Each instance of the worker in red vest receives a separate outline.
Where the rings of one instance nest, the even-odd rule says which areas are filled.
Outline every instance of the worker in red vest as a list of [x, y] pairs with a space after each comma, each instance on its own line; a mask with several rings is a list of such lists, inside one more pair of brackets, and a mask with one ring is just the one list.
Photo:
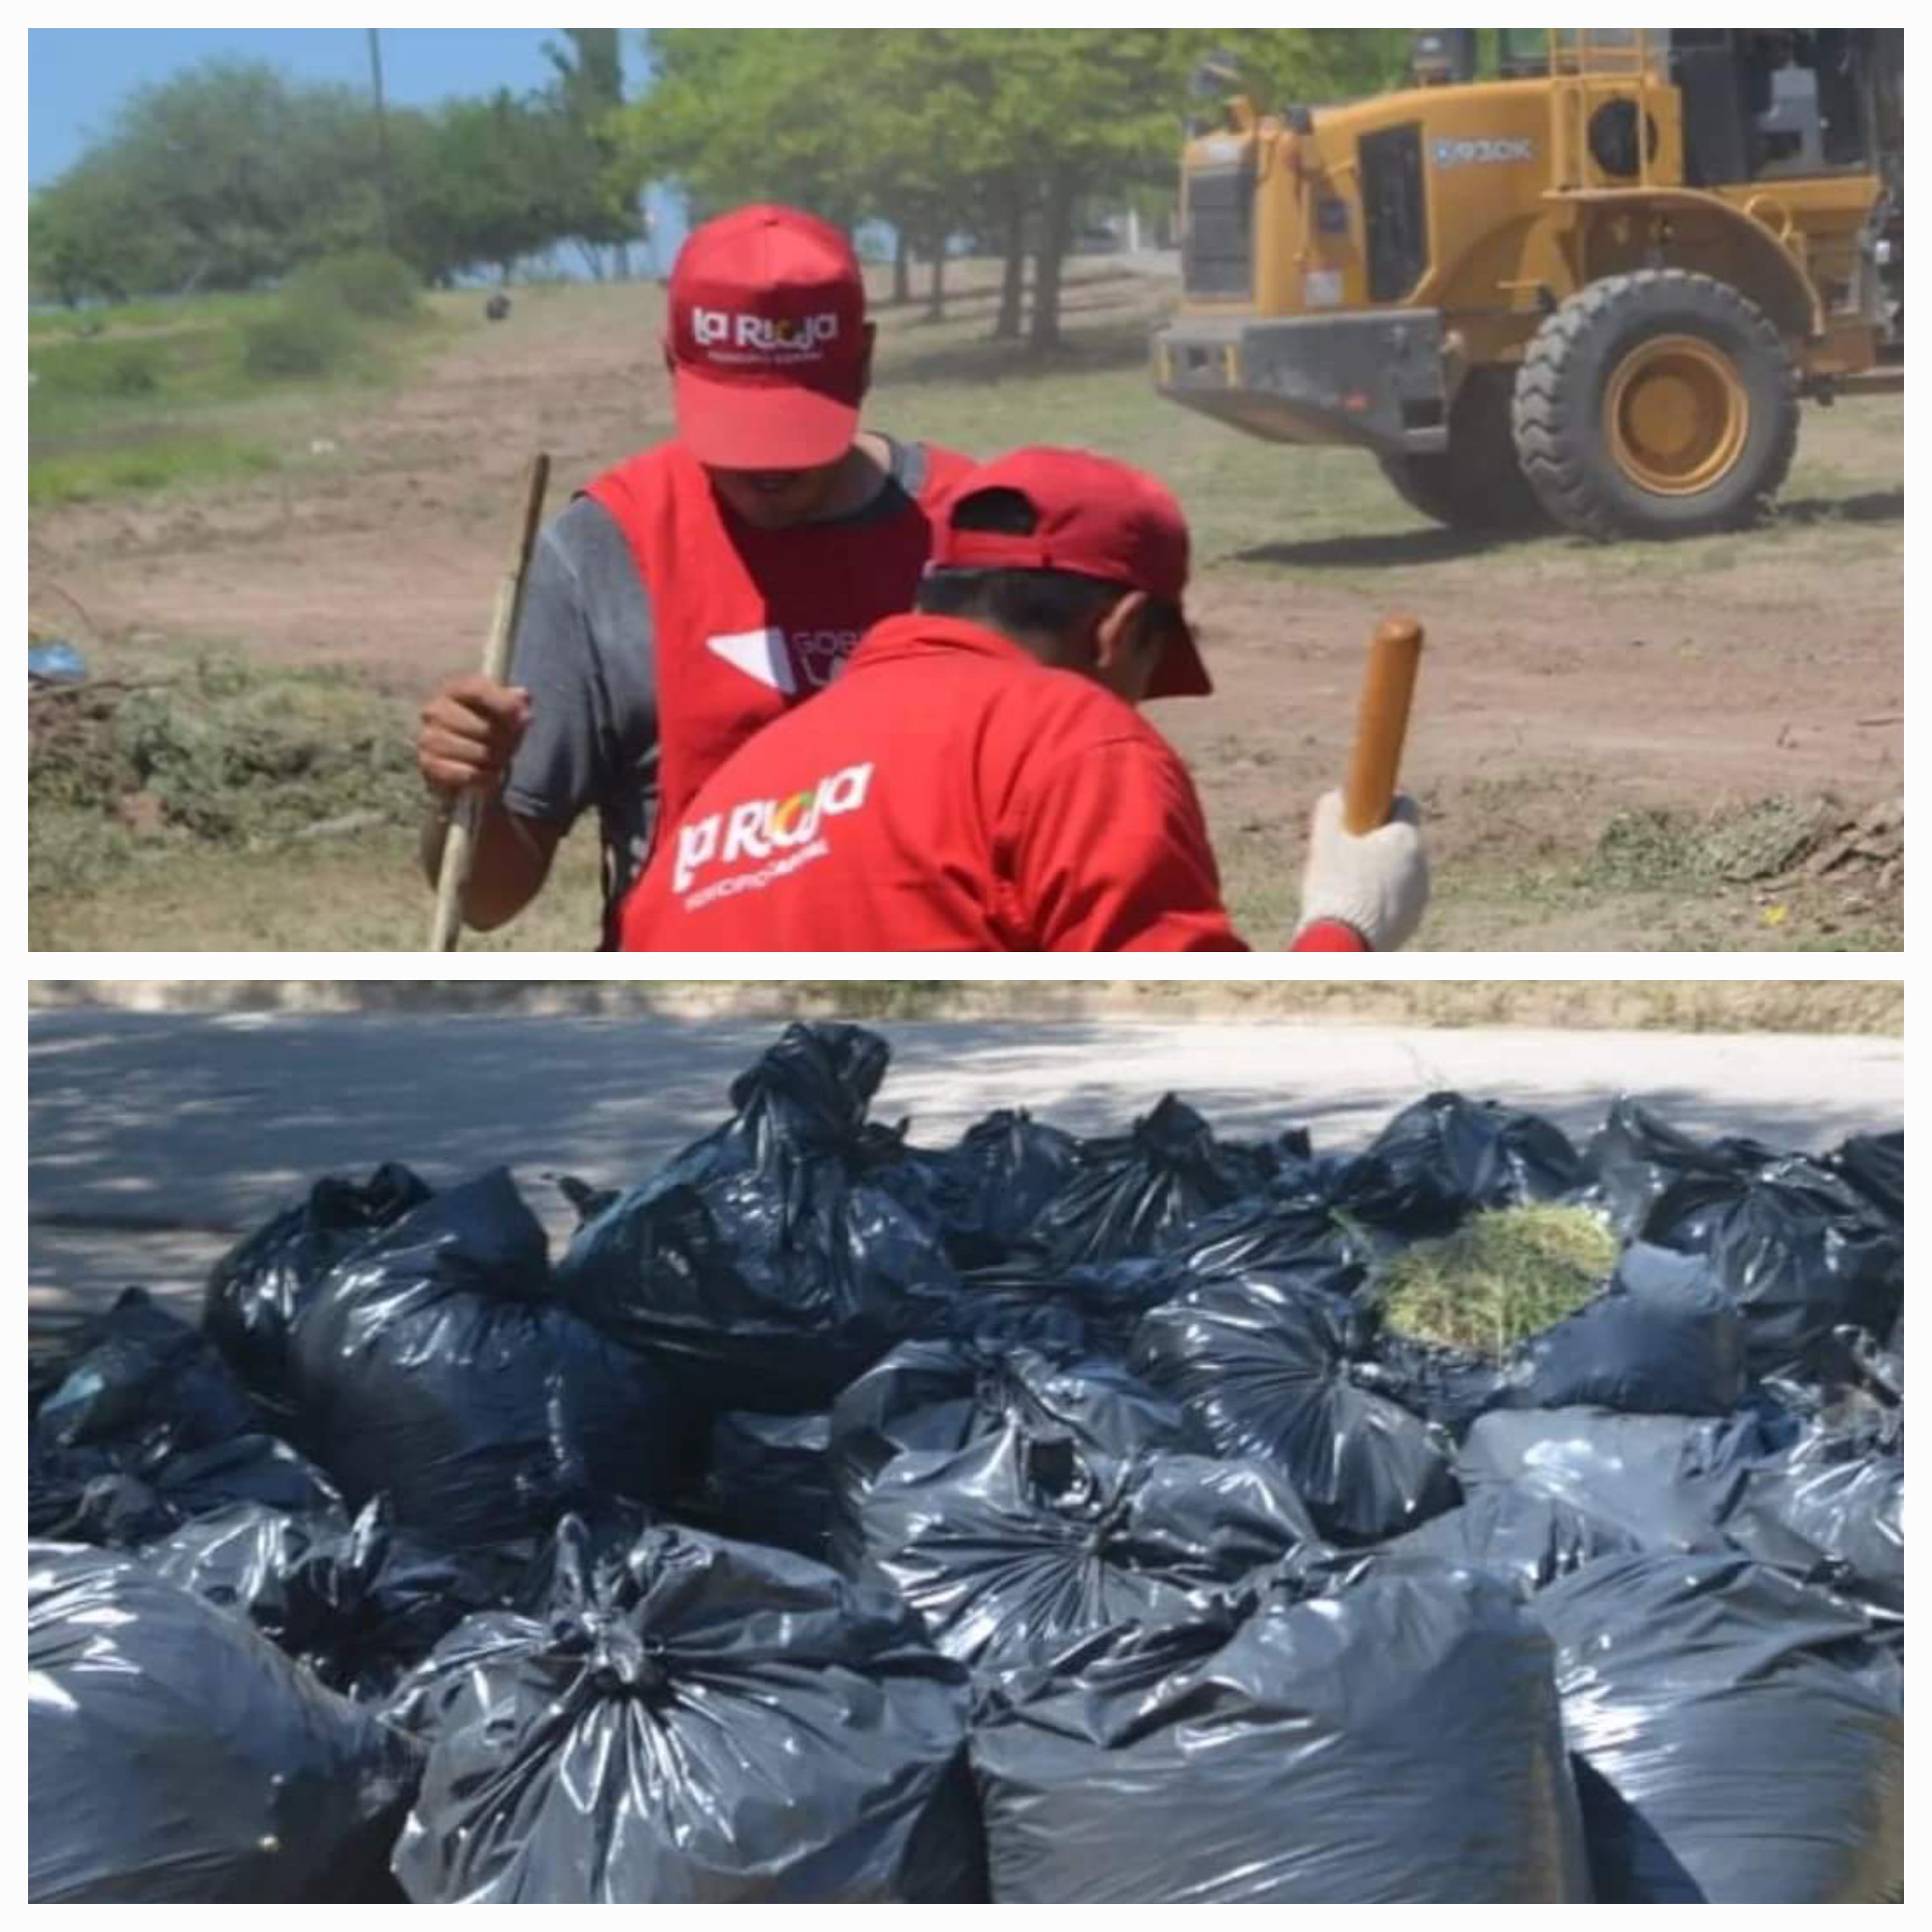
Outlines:
[[825, 686], [872, 622], [909, 608], [929, 550], [933, 506], [969, 465], [964, 457], [860, 428], [874, 341], [859, 264], [843, 234], [808, 214], [758, 206], [718, 218], [692, 232], [673, 269], [665, 340], [677, 434], [596, 478], [544, 532], [532, 564], [508, 686], [473, 674], [446, 682], [423, 706], [417, 741], [419, 768], [440, 803], [424, 838], [424, 864], [434, 883], [451, 804], [468, 785], [488, 790], [467, 906], [471, 925], [488, 929], [512, 918], [542, 887], [559, 841], [586, 809], [598, 813], [606, 860], [607, 926], [663, 825], [674, 822], [715, 769], [754, 732]]
[[[1160, 483], [1124, 465], [1082, 452], [1034, 448], [974, 470], [946, 506], [914, 613], [886, 618], [868, 631], [838, 685], [808, 707], [768, 727], [712, 774], [624, 907], [620, 941], [626, 948], [681, 951], [1244, 950], [1225, 908], [1202, 808], [1181, 759], [1134, 708], [1143, 698], [1207, 694], [1210, 684], [1183, 608], [1189, 538], [1178, 506]], [[1391, 822], [1364, 837], [1343, 830], [1338, 794], [1316, 807], [1296, 950], [1388, 950], [1404, 944], [1421, 919], [1429, 884], [1413, 803], [1400, 799]]]

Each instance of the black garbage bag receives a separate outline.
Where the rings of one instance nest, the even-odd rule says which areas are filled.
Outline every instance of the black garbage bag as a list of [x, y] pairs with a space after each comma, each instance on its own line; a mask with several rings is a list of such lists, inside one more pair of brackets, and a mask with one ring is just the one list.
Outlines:
[[1902, 1442], [1892, 1445], [1870, 1431], [1814, 1424], [1789, 1448], [1756, 1464], [1737, 1488], [1724, 1515], [1722, 1527], [1727, 1540], [1756, 1558], [1901, 1620], [1904, 1612], [1904, 1462]]
[[207, 1447], [254, 1431], [260, 1425], [247, 1394], [208, 1339], [136, 1287], [123, 1292], [110, 1310], [85, 1329], [61, 1382], [40, 1403], [34, 1423], [46, 1444], [62, 1448], [110, 1446], [126, 1456], [152, 1461], [175, 1453]]
[[1576, 1798], [1565, 1760], [1548, 1640], [1500, 1583], [1472, 1570], [1413, 1558], [1385, 1565], [1307, 1601], [1278, 1588], [1253, 1606], [1201, 1604], [1159, 1624], [1124, 1624], [985, 1687], [976, 1711], [971, 1750], [985, 1811], [994, 1896], [1000, 1903], [1568, 1902], [1588, 1897]]
[[968, 1706], [966, 1672], [932, 1650], [904, 1608], [796, 1556], [665, 1527], [647, 1531], [621, 1562], [593, 1568], [565, 1551], [547, 1616], [489, 1615], [460, 1624], [406, 1687], [392, 1713], [417, 1728], [430, 1746], [422, 1792], [394, 1856], [394, 1873], [415, 1902], [926, 1902], [983, 1897], [982, 1838], [963, 1752]]
[[935, 1198], [948, 1250], [962, 1268], [996, 1265], [1031, 1236], [1037, 1216], [1073, 1173], [1080, 1144], [1072, 1135], [1032, 1119], [1024, 1109], [1001, 1109], [977, 1122], [940, 1160]]
[[[944, 1333], [950, 1336], [991, 1346], [1001, 1344], [1082, 1352], [1097, 1347], [1094, 1331], [1072, 1292], [1052, 1272], [1032, 1264], [1007, 1263], [992, 1269], [974, 1271], [963, 1277], [964, 1292], [954, 1308], [955, 1318]], [[1138, 1314], [1123, 1323], [1130, 1329]]]
[[860, 1574], [888, 1586], [919, 1613], [938, 1649], [988, 1674], [1022, 1664], [1040, 1646], [1061, 1646], [1120, 1622], [1162, 1624], [1208, 1596], [1237, 1592], [1286, 1559], [1311, 1560], [1326, 1552], [1302, 1502], [1282, 1476], [1262, 1464], [1156, 1451], [1118, 1459], [1082, 1448], [1066, 1436], [1041, 1437], [1016, 1424], [954, 1454], [908, 1451], [885, 1466], [858, 1506], [863, 1550]]
[[1204, 1282], [1145, 1318], [1136, 1338], [1131, 1364], [1153, 1387], [1178, 1399], [1219, 1454], [1268, 1461], [1286, 1474], [1324, 1536], [1342, 1545], [1378, 1542], [1451, 1507], [1460, 1498], [1444, 1436], [1358, 1376], [1358, 1359], [1368, 1353], [1360, 1318], [1346, 1301], [1293, 1275], [1256, 1275]]
[[648, 1501], [667, 1491], [682, 1424], [676, 1397], [650, 1364], [599, 1333], [558, 1303], [550, 1280], [543, 1231], [502, 1169], [436, 1196], [333, 1269], [297, 1323], [291, 1353], [303, 1434], [354, 1506], [386, 1493], [398, 1528], [441, 1550], [492, 1546], [547, 1529], [578, 1498], [605, 1492]]
[[177, 1526], [244, 1503], [296, 1512], [339, 1512], [342, 1498], [325, 1473], [286, 1444], [268, 1436], [245, 1435], [199, 1450], [175, 1453], [90, 1445], [64, 1449], [29, 1432], [28, 1533], [49, 1540], [129, 1549], [165, 1535]]
[[1472, 1213], [1565, 1198], [1577, 1192], [1587, 1179], [1583, 1159], [1562, 1130], [1538, 1115], [1449, 1092], [1436, 1092], [1396, 1114], [1364, 1152], [1385, 1170], [1385, 1180], [1407, 1198], [1399, 1217], [1379, 1216], [1380, 1223], [1414, 1239], [1446, 1233]]
[[1778, 1572], [1729, 1553], [1607, 1556], [1550, 1586], [1528, 1607], [1555, 1639], [1565, 1729], [1576, 1757], [1596, 1894], [1604, 1902], [1840, 1903], [1880, 1900], [1903, 1884], [1903, 1724], [1887, 1699], [1846, 1666], [1865, 1651], [1864, 1619]]
[[1083, 1142], [1078, 1168], [1038, 1214], [1033, 1226], [1032, 1245], [1058, 1264], [1154, 1256], [1202, 1216], [1266, 1185], [1276, 1165], [1268, 1151], [1219, 1142], [1202, 1117], [1170, 1094], [1125, 1135]]
[[1618, 1233], [1636, 1237], [1658, 1198], [1682, 1180], [1700, 1181], [1730, 1190], [1780, 1158], [1777, 1150], [1744, 1136], [1724, 1136], [1705, 1142], [1671, 1127], [1629, 1096], [1618, 1096], [1589, 1147], [1586, 1166]]
[[1120, 1363], [1078, 1347], [1028, 1348], [978, 1339], [904, 1342], [844, 1390], [830, 1412], [827, 1462], [832, 1496], [831, 1548], [839, 1567], [851, 1572], [862, 1556], [860, 1507], [882, 1471], [904, 1452], [951, 1454], [1018, 1424], [1037, 1436], [1067, 1436], [1083, 1448], [1119, 1459], [1156, 1448], [1204, 1451], [1208, 1446], [1175, 1402], [1152, 1390]]
[[1904, 1333], [1902, 1313], [1882, 1342], [1866, 1330], [1846, 1324], [1837, 1328], [1814, 1353], [1815, 1379], [1802, 1383], [1772, 1378], [1779, 1396], [1798, 1408], [1828, 1409], [1835, 1406], [1901, 1411], [1904, 1397]]
[[1303, 1283], [1346, 1298], [1364, 1286], [1371, 1264], [1393, 1244], [1372, 1231], [1357, 1213], [1370, 1195], [1379, 1200], [1382, 1171], [1378, 1165], [1358, 1162], [1317, 1163], [1300, 1169], [1267, 1190], [1249, 1194], [1192, 1222], [1172, 1238], [1166, 1258], [1193, 1279], [1211, 1279], [1260, 1272], [1292, 1271]]
[[249, 1903], [370, 1900], [387, 1896], [386, 1860], [416, 1784], [420, 1751], [363, 1709], [329, 1691], [244, 1623], [128, 1557], [58, 1545], [28, 1545], [28, 1892], [34, 1902]]
[[206, 1337], [138, 1289], [128, 1289], [106, 1313], [85, 1326], [58, 1384], [44, 1398], [29, 1426], [28, 1526], [30, 1534], [60, 1541], [129, 1547], [162, 1534], [184, 1522], [248, 1501], [282, 1508], [329, 1510], [340, 1501], [329, 1478], [286, 1444], [261, 1432], [250, 1400]]
[[1510, 1357], [1499, 1399], [1510, 1406], [1540, 1408], [1594, 1406], [1625, 1412], [1701, 1415], [1726, 1415], [1744, 1399], [1747, 1383], [1745, 1322], [1735, 1303], [1716, 1284], [1708, 1262], [1638, 1243], [1624, 1250], [1609, 1286], [1572, 1316], [1526, 1340]]
[[619, 1340], [650, 1353], [671, 1368], [680, 1390], [712, 1408], [797, 1413], [825, 1407], [846, 1382], [904, 1336], [944, 1328], [959, 1287], [935, 1220], [910, 1208], [881, 1177], [892, 1166], [897, 1139], [867, 1130], [864, 1112], [886, 1069], [885, 1043], [857, 1027], [795, 1025], [731, 1088], [734, 1118], [584, 1225], [558, 1267], [558, 1288], [574, 1308]]
[[1492, 1412], [1477, 1420], [1462, 1444], [1456, 1468], [1464, 1488], [1473, 1496], [1498, 1486], [1515, 1487], [1555, 1499], [1634, 1538], [1646, 1551], [1704, 1550], [1722, 1546], [1722, 1525], [1753, 1468], [1786, 1447], [1778, 1426], [1754, 1411], [1724, 1418], [1618, 1414], [1598, 1408]]
[[396, 1534], [382, 1498], [366, 1504], [352, 1524], [336, 1514], [300, 1514], [246, 1504], [185, 1525], [142, 1552], [156, 1573], [243, 1618], [285, 1653], [302, 1661], [328, 1687], [360, 1700], [382, 1697], [465, 1616], [494, 1606], [520, 1574], [523, 1564], [512, 1556], [492, 1562], [439, 1556]]
[[1351, 1373], [1358, 1387], [1388, 1396], [1454, 1441], [1460, 1442], [1477, 1418], [1503, 1400], [1509, 1388], [1507, 1366], [1466, 1351], [1434, 1344], [1377, 1325], [1365, 1353], [1355, 1357]]
[[1900, 1228], [1888, 1224], [1854, 1187], [1814, 1162], [1793, 1159], [1775, 1162], [1739, 1182], [1714, 1182], [1698, 1176], [1680, 1180], [1656, 1199], [1642, 1226], [1642, 1240], [1707, 1258], [1717, 1284], [1736, 1302], [1746, 1323], [1749, 1371], [1756, 1378], [1782, 1375], [1803, 1378], [1831, 1364], [1834, 1328], [1848, 1324], [1882, 1337], [1901, 1310], [1904, 1242]]
[[1510, 1586], [1520, 1597], [1528, 1595], [1603, 1556], [1634, 1551], [1641, 1546], [1635, 1536], [1553, 1498], [1504, 1484], [1485, 1488], [1464, 1502], [1369, 1552], [1374, 1559], [1420, 1556], [1482, 1570]]
[[287, 1347], [292, 1324], [329, 1270], [371, 1234], [385, 1229], [430, 1197], [431, 1190], [418, 1175], [400, 1163], [385, 1163], [362, 1182], [332, 1175], [316, 1183], [305, 1200], [280, 1212], [228, 1252], [211, 1270], [203, 1300], [202, 1328], [259, 1402], [272, 1414], [286, 1415], [294, 1406], [288, 1384]]
[[694, 1516], [700, 1525], [732, 1539], [784, 1549], [822, 1563], [830, 1561], [832, 1492], [828, 1456], [832, 1420], [827, 1412], [795, 1417], [734, 1411], [718, 1418], [712, 1429], [706, 1472]]
[[1903, 1130], [1888, 1133], [1852, 1135], [1825, 1158], [1823, 1164], [1844, 1179], [1892, 1224], [1902, 1226], [1904, 1217]]
[[967, 1275], [950, 1333], [992, 1340], [1004, 1338], [1043, 1348], [1084, 1345], [1094, 1352], [1125, 1357], [1141, 1317], [1187, 1286], [1190, 1278], [1184, 1269], [1167, 1258], [1130, 1258], [1103, 1262], [1058, 1264], [1035, 1253], [1021, 1253], [996, 1267], [976, 1270]]

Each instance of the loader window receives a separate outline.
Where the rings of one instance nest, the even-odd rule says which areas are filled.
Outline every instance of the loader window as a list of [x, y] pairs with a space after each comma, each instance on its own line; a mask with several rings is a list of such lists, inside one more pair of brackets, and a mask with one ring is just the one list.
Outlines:
[[1547, 29], [1494, 29], [1496, 43], [1496, 68], [1500, 77], [1516, 79], [1538, 77], [1549, 72], [1550, 47]]
[[1246, 297], [1252, 292], [1252, 211], [1256, 184], [1252, 162], [1246, 158], [1232, 167], [1197, 169], [1189, 172], [1186, 184], [1186, 217], [1182, 241], [1184, 287], [1189, 295], [1210, 297]]
[[1390, 303], [1405, 298], [1420, 280], [1428, 263], [1426, 212], [1424, 194], [1420, 124], [1408, 123], [1364, 136], [1358, 143], [1370, 300]]
[[1745, 108], [1750, 118], [1755, 178], [1799, 176], [1870, 166], [1870, 87], [1866, 54], [1870, 29], [1753, 32], [1739, 36]]

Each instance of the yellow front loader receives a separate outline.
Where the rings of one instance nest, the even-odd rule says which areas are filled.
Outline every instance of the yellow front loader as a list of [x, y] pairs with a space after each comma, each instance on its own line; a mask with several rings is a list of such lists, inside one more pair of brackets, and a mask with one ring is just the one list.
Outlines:
[[1800, 399], [1902, 384], [1902, 31], [1502, 30], [1490, 78], [1477, 79], [1474, 31], [1420, 34], [1413, 86], [1340, 107], [1264, 109], [1238, 92], [1188, 142], [1183, 170], [1183, 308], [1154, 343], [1156, 382], [1172, 400], [1264, 439], [1368, 448], [1408, 502], [1444, 523], [1487, 530], [1556, 524], [1600, 538], [1669, 536], [1738, 527], [1775, 496], [1795, 451]]

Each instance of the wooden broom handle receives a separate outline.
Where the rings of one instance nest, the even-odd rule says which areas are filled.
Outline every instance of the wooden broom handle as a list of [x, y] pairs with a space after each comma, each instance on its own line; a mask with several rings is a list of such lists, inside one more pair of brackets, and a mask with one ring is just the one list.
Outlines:
[[[541, 521], [550, 466], [548, 454], [538, 453], [530, 461], [515, 540], [499, 585], [490, 628], [485, 640], [481, 667], [483, 675], [496, 685], [506, 682], [529, 568]], [[473, 786], [460, 794], [452, 817], [442, 854], [430, 942], [432, 951], [454, 951], [458, 943], [474, 862], [476, 832], [484, 800]]]
[[1421, 624], [1413, 618], [1399, 616], [1380, 624], [1372, 640], [1361, 688], [1356, 733], [1343, 789], [1344, 830], [1354, 836], [1364, 836], [1387, 824], [1394, 797], [1424, 638]]

